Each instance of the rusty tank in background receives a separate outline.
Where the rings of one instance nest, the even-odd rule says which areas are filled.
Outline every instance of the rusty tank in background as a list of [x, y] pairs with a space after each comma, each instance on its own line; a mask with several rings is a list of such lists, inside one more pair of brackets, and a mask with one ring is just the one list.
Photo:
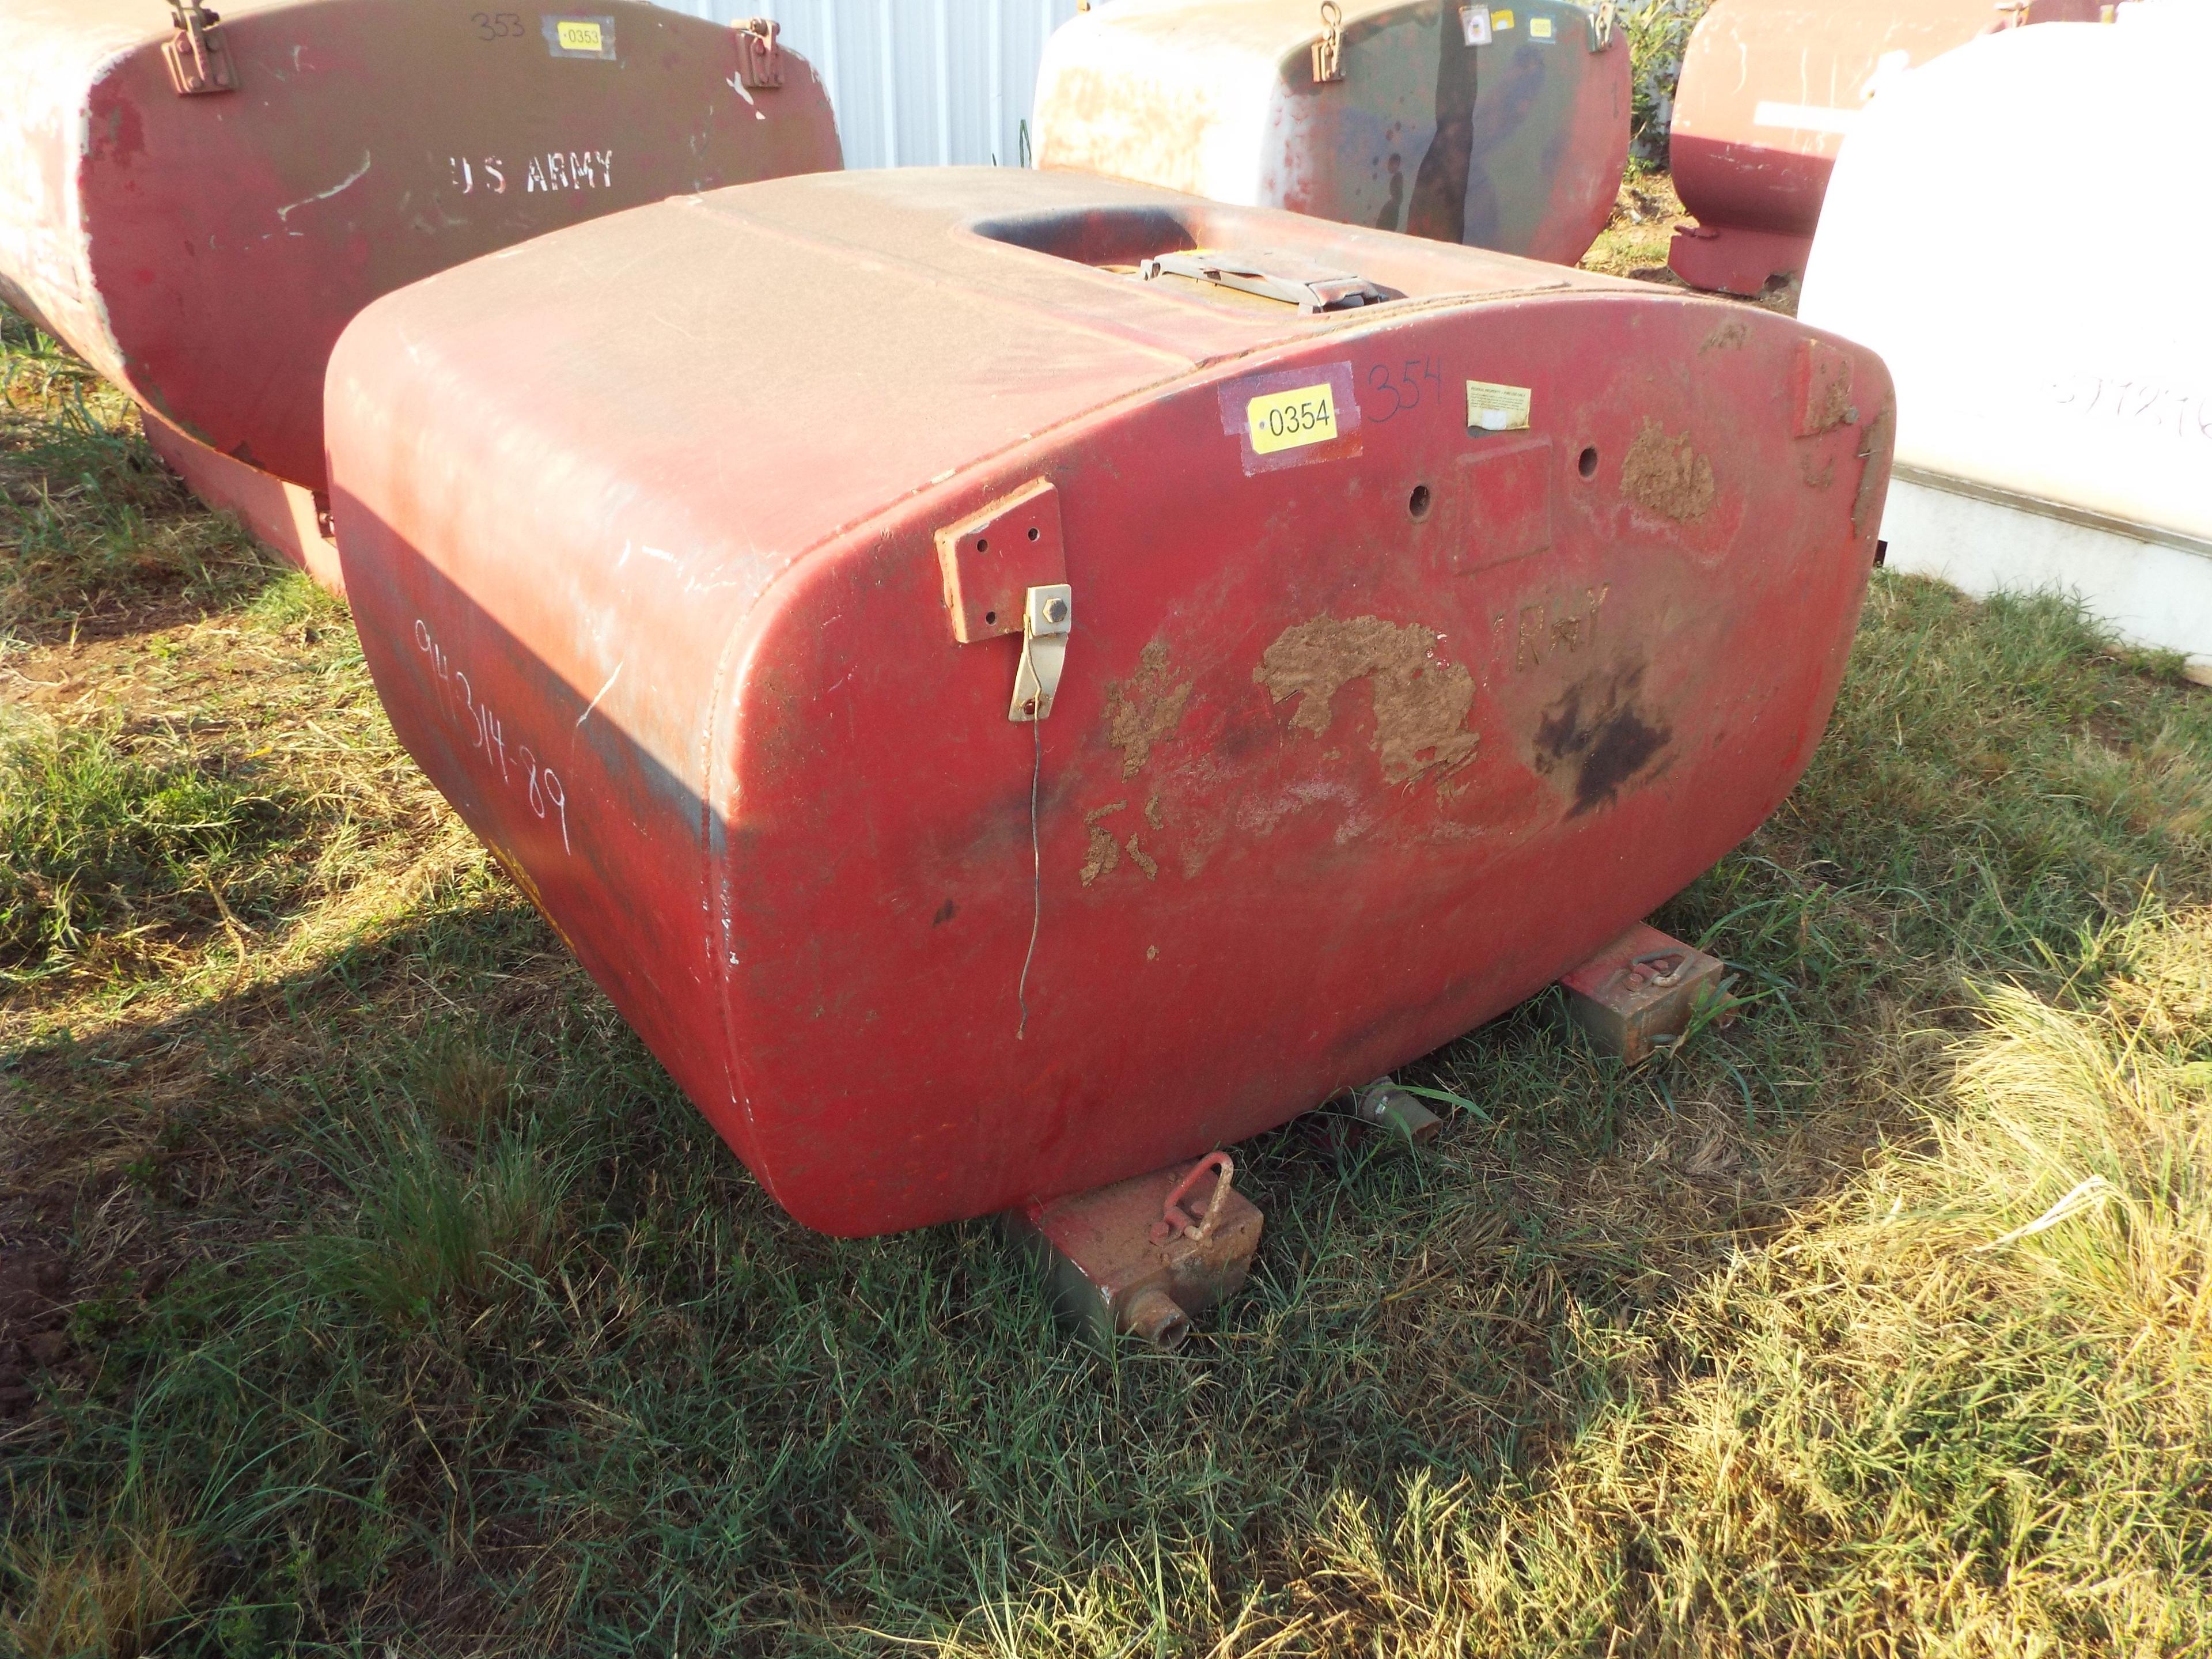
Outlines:
[[506, 10], [481, 0], [233, 0], [216, 12], [155, 0], [0, 0], [0, 296], [68, 344], [143, 405], [154, 444], [204, 497], [237, 511], [263, 538], [331, 580], [337, 569], [313, 496], [324, 487], [322, 381], [331, 344], [362, 305], [416, 278], [556, 228], [682, 191], [841, 165], [836, 123], [815, 70], [763, 27], [732, 29], [629, 0], [594, 0], [586, 11]]
[[1063, 172], [951, 169], [792, 178], [659, 203], [448, 270], [370, 305], [338, 342], [327, 382], [331, 499], [346, 582], [374, 682], [405, 746], [515, 876], [708, 1120], [790, 1213], [812, 1229], [863, 1236], [1027, 1206], [1166, 1167], [1266, 1129], [1450, 1040], [1586, 960], [1747, 835], [1783, 799], [1822, 738], [1866, 586], [1888, 472], [1891, 388], [1878, 358], [1777, 315], [1498, 255]]
[[1695, 225], [1677, 228], [1669, 252], [1669, 268], [1692, 287], [1747, 295], [1758, 294], [1771, 278], [1802, 272], [1838, 148], [1866, 104], [1894, 76], [1984, 33], [2031, 22], [2097, 21], [2100, 0], [2021, 0], [1993, 6], [1990, 0], [1717, 0], [1697, 26], [1685, 55], [1673, 110], [1669, 149], [1673, 182]]
[[1341, 222], [1403, 232], [1565, 264], [1576, 263], [1607, 222], [1628, 153], [1631, 79], [1628, 46], [1608, 3], [1596, 12], [1557, 0], [1494, 6], [1403, 0], [1122, 0], [1067, 22], [1048, 41], [1038, 76], [1034, 126], [1037, 163], [1161, 185], [1232, 204], [1281, 208]]

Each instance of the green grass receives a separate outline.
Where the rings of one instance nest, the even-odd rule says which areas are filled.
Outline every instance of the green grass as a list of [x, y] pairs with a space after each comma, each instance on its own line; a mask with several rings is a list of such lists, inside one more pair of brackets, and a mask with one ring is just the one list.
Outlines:
[[1285, 1129], [1240, 1148], [1239, 1175], [1269, 1218], [1251, 1285], [1174, 1356], [1095, 1351], [1054, 1323], [1041, 1283], [983, 1224], [859, 1243], [810, 1236], [775, 1211], [393, 745], [341, 611], [263, 562], [134, 564], [121, 538], [214, 548], [233, 532], [125, 472], [76, 474], [74, 370], [14, 331], [9, 359], [59, 363], [0, 437], [15, 581], [0, 861], [12, 962], [0, 1004], [1, 1645], [42, 1654], [943, 1654], [2184, 1655], [2210, 1644], [2206, 1274], [2212, 1203], [2212, 699], [2161, 660], [2118, 651], [2055, 599], [1972, 605], [1929, 583], [1878, 577], [1829, 740], [1776, 818], [1657, 918], [1738, 963], [1749, 1007], [1638, 1071], [1593, 1057], [1544, 996], [1407, 1073], [1472, 1101], [1425, 1154]]

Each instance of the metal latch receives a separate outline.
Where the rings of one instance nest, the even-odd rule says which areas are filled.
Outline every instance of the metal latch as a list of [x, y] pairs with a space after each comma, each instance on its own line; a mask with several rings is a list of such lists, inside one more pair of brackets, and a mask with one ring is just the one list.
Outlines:
[[769, 18], [752, 17], [734, 27], [739, 57], [738, 77], [744, 88], [759, 89], [779, 88], [782, 84], [782, 60], [779, 40], [780, 23]]
[[1389, 297], [1384, 291], [1358, 276], [1311, 270], [1263, 270], [1255, 259], [1204, 250], [1194, 250], [1145, 258], [1138, 267], [1139, 279], [1149, 282], [1167, 276], [1185, 277], [1294, 305], [1304, 314], [1341, 311], [1380, 302]]
[[1023, 647], [1008, 719], [1018, 722], [1043, 720], [1049, 715], [1060, 679], [1072, 622], [1072, 586], [1066, 583], [1028, 588], [1024, 608]]
[[1323, 31], [1311, 46], [1312, 79], [1316, 84], [1341, 82], [1344, 78], [1341, 63], [1341, 10], [1334, 0], [1325, 0], [1320, 9]]
[[198, 0], [170, 0], [175, 33], [161, 49], [178, 95], [204, 95], [236, 91], [239, 82], [227, 43], [219, 27], [221, 16]]
[[1022, 646], [1009, 719], [1021, 722], [1048, 717], [1059, 685], [1072, 619], [1072, 589], [1068, 584], [1058, 495], [1050, 480], [1040, 478], [935, 532], [948, 617], [954, 641], [966, 646], [1007, 635], [1019, 635]]
[[1604, 52], [1611, 44], [1618, 26], [1618, 11], [1617, 0], [1601, 0], [1589, 14], [1589, 50], [1593, 53]]

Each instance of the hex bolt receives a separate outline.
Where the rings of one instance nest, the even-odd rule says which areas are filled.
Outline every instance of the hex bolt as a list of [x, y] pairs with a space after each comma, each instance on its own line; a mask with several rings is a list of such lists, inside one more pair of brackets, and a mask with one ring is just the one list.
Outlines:
[[1066, 601], [1060, 599], [1054, 599], [1048, 607], [1048, 618], [1054, 624], [1066, 620], [1069, 607]]

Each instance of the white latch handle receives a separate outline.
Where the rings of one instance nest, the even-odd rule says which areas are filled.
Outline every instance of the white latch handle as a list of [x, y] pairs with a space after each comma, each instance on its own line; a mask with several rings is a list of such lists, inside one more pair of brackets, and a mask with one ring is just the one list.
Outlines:
[[1072, 587], [1065, 583], [1026, 588], [1022, 650], [1009, 717], [1017, 722], [1048, 718], [1060, 684], [1072, 622]]

